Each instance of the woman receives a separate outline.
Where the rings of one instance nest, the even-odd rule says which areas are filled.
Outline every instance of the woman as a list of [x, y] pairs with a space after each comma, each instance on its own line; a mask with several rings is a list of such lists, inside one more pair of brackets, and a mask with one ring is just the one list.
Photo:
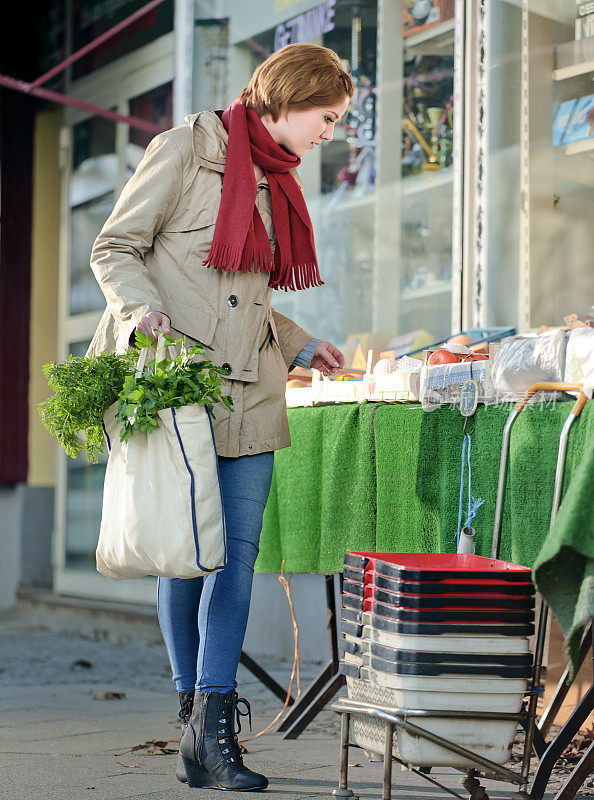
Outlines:
[[263, 516], [271, 481], [274, 450], [290, 445], [284, 393], [288, 369], [295, 365], [312, 366], [331, 376], [345, 363], [343, 355], [331, 342], [318, 340], [270, 307], [272, 289], [297, 290], [321, 284], [311, 224], [295, 168], [308, 151], [333, 137], [335, 124], [346, 111], [355, 87], [332, 50], [309, 43], [285, 46], [261, 64], [238, 99], [224, 112], [205, 111], [186, 118], [186, 124], [155, 137], [94, 244], [90, 264], [107, 300], [107, 307], [89, 350], [96, 352], [128, 347], [135, 329], [154, 336], [158, 331], [178, 333], [213, 348], [210, 358], [228, 371], [223, 391], [232, 396], [234, 409], [231, 413], [220, 403], [215, 409], [214, 429], [227, 530], [227, 568], [203, 579], [158, 579], [158, 616], [180, 698], [182, 727], [177, 777], [190, 786], [240, 790], [265, 789], [268, 780], [243, 766], [234, 725], [239, 718], [238, 699], [235, 678], [247, 622], [253, 574]]

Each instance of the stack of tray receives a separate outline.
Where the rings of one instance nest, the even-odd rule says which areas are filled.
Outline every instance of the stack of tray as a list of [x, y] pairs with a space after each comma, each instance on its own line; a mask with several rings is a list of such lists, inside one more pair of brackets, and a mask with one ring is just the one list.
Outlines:
[[[345, 558], [342, 606], [340, 671], [347, 676], [349, 698], [376, 704], [408, 709], [519, 713], [531, 671], [528, 637], [534, 632], [534, 592], [529, 569], [506, 562], [469, 555], [442, 554], [349, 553]], [[423, 727], [498, 763], [506, 763], [514, 739], [516, 721], [451, 718], [423, 718]], [[398, 730], [394, 754], [405, 761], [419, 765], [468, 766], [468, 761], [435, 744]], [[383, 724], [376, 719], [355, 715], [351, 724], [354, 742], [373, 752], [384, 752]]]

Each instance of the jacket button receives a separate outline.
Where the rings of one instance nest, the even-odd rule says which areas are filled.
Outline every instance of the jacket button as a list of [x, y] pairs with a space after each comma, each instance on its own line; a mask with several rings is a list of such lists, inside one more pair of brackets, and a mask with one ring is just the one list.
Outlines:
[[221, 369], [225, 371], [226, 374], [230, 374], [232, 372], [232, 368], [230, 364], [228, 363], [223, 363], [221, 367]]
[[230, 307], [236, 307], [238, 303], [238, 299], [236, 295], [230, 295], [228, 299], [228, 303]]

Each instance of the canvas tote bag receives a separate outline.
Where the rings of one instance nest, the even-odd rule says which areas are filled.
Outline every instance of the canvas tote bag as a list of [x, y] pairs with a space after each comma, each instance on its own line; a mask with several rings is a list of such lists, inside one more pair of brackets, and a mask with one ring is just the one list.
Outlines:
[[[196, 404], [158, 411], [159, 428], [150, 433], [135, 431], [127, 443], [120, 441], [121, 423], [116, 421], [117, 402], [108, 409], [104, 419], [104, 429], [108, 450], [108, 459], [104, 483], [101, 525], [96, 555], [97, 571], [111, 578], [133, 578], [147, 575], [182, 578], [192, 578], [223, 569], [226, 563], [225, 523], [212, 424], [208, 410], [202, 405]], [[136, 375], [142, 374], [150, 348], [145, 348], [139, 354]], [[162, 344], [160, 340], [156, 360], [161, 360]]]

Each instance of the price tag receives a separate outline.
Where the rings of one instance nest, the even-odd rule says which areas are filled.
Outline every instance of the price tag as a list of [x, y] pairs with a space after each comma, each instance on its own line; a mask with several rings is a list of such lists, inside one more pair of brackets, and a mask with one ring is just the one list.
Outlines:
[[462, 415], [466, 417], [472, 416], [476, 410], [478, 402], [478, 383], [474, 380], [469, 380], [461, 387], [459, 408]]

